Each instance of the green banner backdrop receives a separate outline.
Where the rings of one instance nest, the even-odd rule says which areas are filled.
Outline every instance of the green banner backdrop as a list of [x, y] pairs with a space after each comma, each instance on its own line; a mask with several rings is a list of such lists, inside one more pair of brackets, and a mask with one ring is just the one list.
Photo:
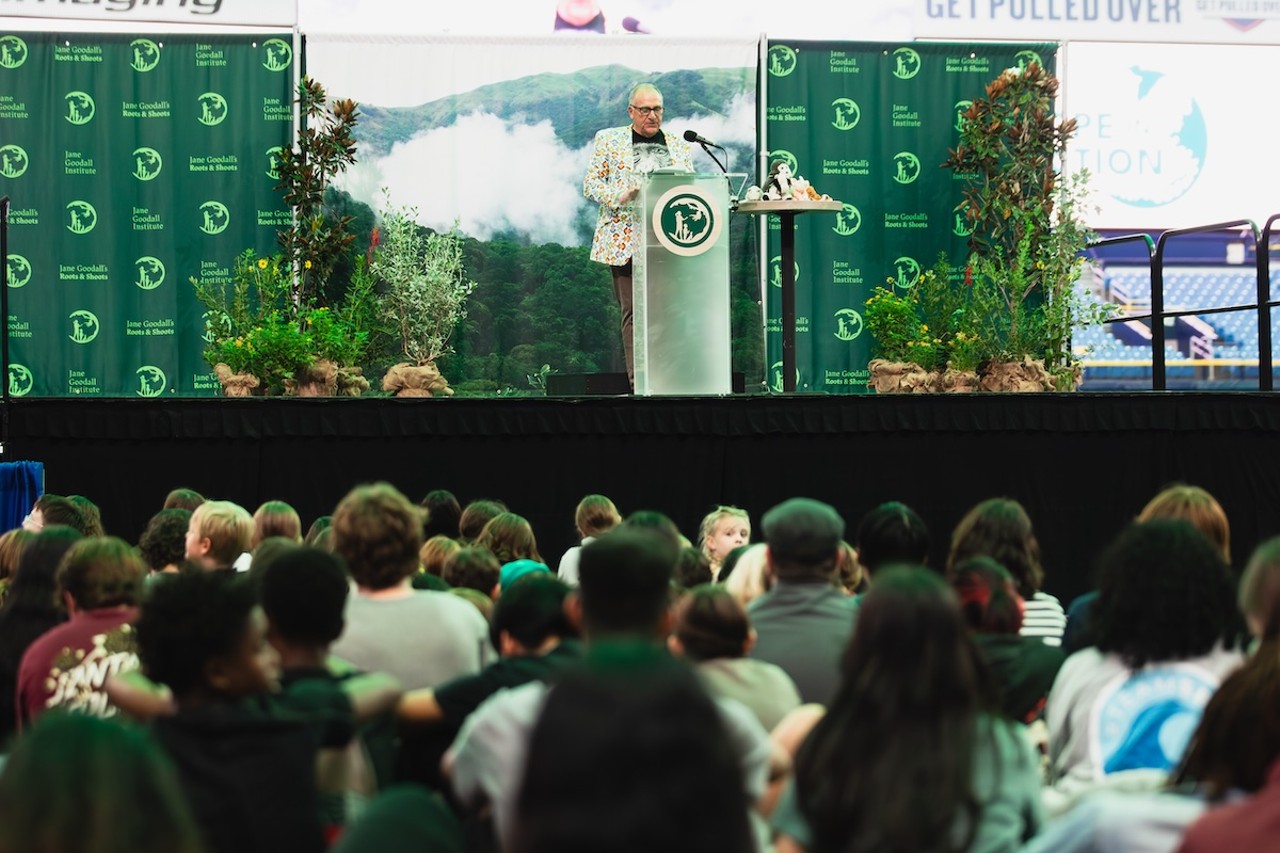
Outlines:
[[[875, 287], [892, 278], [905, 288], [943, 252], [959, 264], [967, 254], [961, 187], [950, 171], [939, 167], [958, 140], [959, 117], [1003, 69], [1036, 61], [1053, 71], [1057, 46], [1053, 44], [891, 44], [805, 41], [769, 43], [764, 85], [768, 108], [764, 144], [770, 151], [769, 161], [784, 160], [819, 191], [845, 203], [842, 212], [813, 214], [796, 218], [796, 391], [848, 394], [865, 392], [871, 349], [870, 335], [863, 333], [862, 308]], [[770, 258], [767, 333], [769, 380], [776, 391], [782, 391], [779, 233], [777, 220], [769, 221]]]
[[246, 249], [274, 253], [276, 229], [288, 224], [290, 214], [275, 190], [275, 154], [293, 138], [293, 48], [288, 35], [153, 35], [149, 38], [83, 33], [0, 34], [0, 195], [11, 196], [9, 279], [10, 391], [12, 395], [193, 396], [219, 393], [218, 384], [202, 357], [204, 321], [190, 278], [230, 281], [235, 256]]

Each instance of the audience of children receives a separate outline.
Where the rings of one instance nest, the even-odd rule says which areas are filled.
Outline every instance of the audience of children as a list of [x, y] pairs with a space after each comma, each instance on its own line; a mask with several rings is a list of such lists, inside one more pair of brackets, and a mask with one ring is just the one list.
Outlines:
[[[1008, 497], [981, 501], [954, 527], [945, 572], [928, 570], [930, 531], [910, 506], [885, 502], [861, 516], [850, 548], [836, 507], [801, 497], [762, 513], [762, 542], [752, 544], [748, 512], [722, 505], [704, 519], [692, 546], [669, 517], [646, 509], [625, 519], [605, 495], [586, 495], [574, 512], [580, 543], [548, 570], [528, 521], [494, 499], [461, 505], [451, 492], [434, 490], [416, 507], [389, 483], [357, 486], [307, 533], [287, 502], [270, 499], [252, 517], [237, 504], [176, 488], [133, 546], [105, 535], [92, 500], [43, 495], [20, 530], [0, 534], [0, 708], [0, 853], [86, 849], [83, 840], [141, 851], [578, 850], [1090, 850], [1259, 849], [1270, 841], [1280, 785], [1280, 536], [1257, 547], [1237, 586], [1229, 570], [1229, 526], [1218, 502], [1198, 487], [1163, 489], [1099, 561], [1098, 590], [1071, 625], [1072, 654], [1063, 661], [1061, 606], [1043, 591], [1039, 548], [1026, 510]], [[1036, 757], [1029, 722], [1047, 730], [1046, 761]], [[1245, 657], [1246, 625], [1257, 648]]]

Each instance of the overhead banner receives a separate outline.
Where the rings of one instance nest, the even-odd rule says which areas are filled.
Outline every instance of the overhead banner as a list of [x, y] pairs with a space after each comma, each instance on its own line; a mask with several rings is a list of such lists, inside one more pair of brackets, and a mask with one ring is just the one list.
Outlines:
[[223, 26], [266, 26], [295, 27], [298, 21], [297, 0], [167, 0], [51, 0], [0, 0], [0, 16], [96, 21], [117, 23], [152, 22]]
[[0, 34], [0, 195], [11, 196], [8, 270], [10, 361], [7, 379], [12, 396], [160, 396], [217, 394], [219, 387], [203, 357], [205, 322], [190, 279], [229, 282], [236, 256], [247, 249], [273, 254], [277, 229], [290, 223], [290, 213], [274, 189], [276, 153], [292, 139], [293, 59], [290, 42], [273, 36], [225, 35], [132, 37], [95, 34]]
[[976, 39], [1138, 42], [1272, 44], [1280, 43], [1280, 5], [1270, 0], [914, 0], [913, 34], [920, 39]]
[[[893, 44], [812, 42], [770, 42], [765, 77], [767, 106], [766, 143], [772, 161], [784, 161], [820, 192], [844, 203], [843, 211], [796, 218], [796, 391], [849, 394], [865, 392], [872, 344], [863, 324], [864, 304], [875, 288], [892, 279], [896, 286], [909, 286], [945, 252], [961, 268], [967, 255], [968, 224], [961, 205], [963, 184], [941, 164], [958, 141], [960, 119], [987, 84], [1007, 68], [1035, 62], [1054, 70], [1056, 44]], [[770, 255], [767, 342], [771, 386], [782, 391], [780, 232], [776, 219], [769, 224]]]

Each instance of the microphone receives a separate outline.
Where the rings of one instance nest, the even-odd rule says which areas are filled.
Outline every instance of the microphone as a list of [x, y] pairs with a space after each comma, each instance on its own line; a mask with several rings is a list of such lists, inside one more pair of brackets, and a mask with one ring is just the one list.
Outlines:
[[629, 16], [622, 19], [622, 27], [626, 32], [640, 34], [650, 34], [650, 31], [646, 28], [634, 17]]
[[686, 130], [683, 135], [684, 139], [689, 142], [694, 142], [704, 146], [725, 150], [720, 146], [701, 136], [692, 130]]

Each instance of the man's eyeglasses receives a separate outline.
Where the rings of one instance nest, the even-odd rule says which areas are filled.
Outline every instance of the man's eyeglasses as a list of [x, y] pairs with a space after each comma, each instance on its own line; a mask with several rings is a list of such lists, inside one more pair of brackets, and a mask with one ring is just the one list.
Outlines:
[[663, 106], [642, 106], [630, 105], [630, 107], [643, 115], [648, 115], [652, 114], [661, 116], [663, 112]]

